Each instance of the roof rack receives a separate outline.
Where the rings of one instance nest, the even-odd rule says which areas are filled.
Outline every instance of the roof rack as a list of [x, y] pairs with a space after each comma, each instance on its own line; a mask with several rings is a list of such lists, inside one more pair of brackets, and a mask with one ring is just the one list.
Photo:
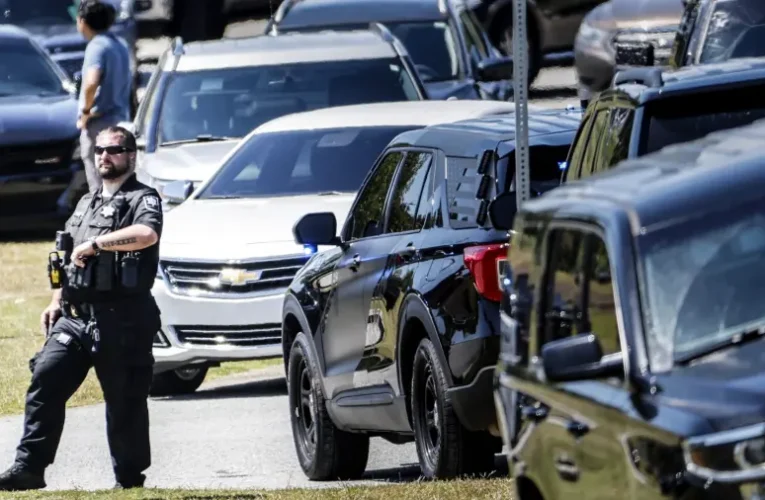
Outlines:
[[176, 36], [171, 42], [171, 47], [173, 55], [177, 56], [185, 54], [185, 51], [182, 39], [180, 36]]
[[274, 24], [279, 23], [282, 21], [288, 12], [294, 5], [294, 0], [283, 0], [272, 17]]
[[618, 71], [613, 79], [612, 87], [625, 83], [635, 83], [645, 85], [652, 88], [658, 88], [663, 86], [663, 77], [662, 79], [663, 68], [659, 67], [639, 67]]

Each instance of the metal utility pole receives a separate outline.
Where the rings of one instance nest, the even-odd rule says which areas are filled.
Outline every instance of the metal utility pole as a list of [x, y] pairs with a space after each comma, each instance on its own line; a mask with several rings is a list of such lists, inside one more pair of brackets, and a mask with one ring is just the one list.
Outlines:
[[528, 128], [528, 94], [527, 90], [528, 70], [527, 23], [527, 9], [526, 0], [514, 0], [513, 13], [513, 33], [512, 37], [513, 53], [514, 98], [515, 108], [515, 124], [516, 130], [515, 139], [516, 145], [515, 149], [516, 171], [515, 177], [517, 208], [521, 207], [522, 203], [530, 198], [530, 182]]

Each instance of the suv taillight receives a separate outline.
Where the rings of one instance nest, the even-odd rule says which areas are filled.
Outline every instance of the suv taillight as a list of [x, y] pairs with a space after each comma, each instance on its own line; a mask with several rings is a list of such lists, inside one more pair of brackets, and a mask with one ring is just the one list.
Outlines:
[[506, 272], [508, 243], [468, 247], [464, 249], [464, 262], [473, 277], [476, 288], [479, 294], [491, 301], [500, 302], [502, 291], [502, 281]]

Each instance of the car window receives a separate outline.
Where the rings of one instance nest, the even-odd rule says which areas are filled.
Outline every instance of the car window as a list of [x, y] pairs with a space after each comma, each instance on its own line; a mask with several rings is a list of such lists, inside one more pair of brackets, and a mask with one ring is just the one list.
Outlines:
[[460, 13], [459, 18], [465, 38], [468, 52], [474, 64], [489, 57], [489, 51], [481, 34], [481, 29], [472, 16], [472, 11], [465, 10]]
[[593, 124], [591, 128], [586, 148], [582, 160], [582, 166], [580, 171], [579, 178], [584, 178], [590, 176], [597, 168], [596, 164], [597, 160], [597, 153], [602, 143], [607, 131], [609, 112], [608, 108], [598, 111], [593, 120]]
[[440, 21], [433, 22], [411, 22], [385, 23], [391, 31], [403, 44], [424, 81], [445, 81], [459, 78], [461, 70], [460, 66], [459, 45], [448, 23]]
[[560, 229], [549, 232], [548, 248], [550, 249], [546, 275], [546, 298], [543, 316], [544, 322], [542, 344], [588, 331], [581, 323], [583, 298], [582, 291], [584, 248], [584, 233], [574, 230]]
[[432, 154], [425, 152], [409, 152], [403, 163], [396, 181], [390, 206], [389, 214], [388, 233], [404, 232], [420, 229], [424, 220], [418, 220], [418, 207], [432, 161]]
[[582, 166], [583, 156], [587, 146], [590, 137], [590, 133], [592, 118], [588, 115], [581, 123], [576, 137], [571, 149], [564, 176], [567, 181], [574, 180], [579, 177], [579, 172]]
[[334, 106], [378, 102], [420, 100], [417, 89], [411, 75], [398, 58], [388, 58], [347, 61], [328, 61], [267, 66], [231, 68], [175, 73], [170, 77], [161, 111], [158, 134], [158, 143], [192, 140], [205, 135], [240, 138], [267, 121], [291, 113]]
[[422, 229], [427, 229], [433, 226], [434, 205], [433, 190], [433, 186], [436, 168], [431, 166], [428, 170], [428, 174], [423, 187], [417, 209], [415, 225]]
[[765, 84], [758, 80], [742, 86], [717, 90], [700, 92], [649, 102], [646, 106], [644, 122], [648, 125], [643, 128], [639, 150], [641, 155], [659, 150], [669, 145], [682, 143], [701, 138], [713, 132], [743, 126], [765, 117]]
[[621, 161], [627, 159], [629, 150], [630, 136], [632, 129], [632, 123], [634, 114], [632, 109], [628, 108], [612, 108], [608, 120], [608, 125], [604, 133], [603, 141], [600, 146], [595, 164], [596, 166], [596, 171], [607, 169], [615, 165]]
[[348, 220], [349, 225], [346, 229], [347, 241], [378, 235], [383, 231], [384, 206], [386, 197], [395, 171], [403, 156], [401, 152], [395, 151], [388, 154], [384, 157], [358, 196], [357, 201]]
[[587, 329], [597, 337], [601, 344], [604, 356], [622, 351], [618, 332], [617, 315], [613, 285], [611, 278], [610, 260], [605, 242], [598, 236], [594, 234], [588, 234], [587, 254], [588, 268], [585, 288], [587, 291], [582, 309], [587, 313], [583, 322], [588, 324]]
[[697, 61], [702, 64], [720, 62], [731, 59], [747, 57], [759, 57], [765, 55], [765, 3], [761, 0], [738, 0], [736, 1], [716, 1], [712, 12], [707, 21], [706, 26], [700, 26], [704, 31]]
[[24, 95], [57, 95], [66, 93], [61, 77], [56, 73], [50, 61], [33, 47], [28, 41], [6, 41], [0, 47], [0, 97], [4, 97]]
[[541, 240], [535, 226], [522, 219], [516, 219], [510, 241], [510, 248], [507, 274], [503, 286], [511, 286], [511, 295], [515, 296], [515, 302], [510, 310], [512, 316], [518, 323], [521, 336], [517, 339], [511, 339], [511, 342], [520, 341], [516, 351], [520, 350], [521, 356], [526, 354], [531, 337], [536, 331], [538, 320], [537, 316], [531, 313], [534, 309], [534, 300], [538, 277], [536, 270], [539, 266], [540, 244]]
[[339, 193], [353, 194], [357, 192], [381, 152], [394, 136], [412, 127], [371, 127], [352, 128], [324, 129], [254, 134], [228, 158], [198, 195], [198, 199], [247, 198], [317, 194], [333, 197]]

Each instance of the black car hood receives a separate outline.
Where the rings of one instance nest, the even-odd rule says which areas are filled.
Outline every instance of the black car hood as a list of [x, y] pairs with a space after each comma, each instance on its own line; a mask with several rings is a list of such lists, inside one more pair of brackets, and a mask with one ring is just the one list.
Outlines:
[[28, 30], [35, 38], [38, 43], [47, 49], [52, 53], [63, 52], [67, 52], [84, 51], [87, 43], [84, 37], [77, 31], [76, 27], [73, 22], [72, 24], [45, 24], [41, 25], [29, 24], [25, 24], [24, 28]]
[[686, 366], [673, 368], [673, 372], [656, 377], [662, 390], [660, 396], [661, 404], [694, 414], [706, 420], [710, 427], [715, 431], [727, 430], [748, 425], [765, 422], [765, 339], [762, 338], [739, 346], [733, 346], [698, 359]]
[[76, 127], [77, 113], [77, 100], [72, 94], [52, 97], [24, 96], [14, 96], [0, 98], [0, 146], [14, 145], [44, 141], [52, 141], [77, 138], [79, 132]]

